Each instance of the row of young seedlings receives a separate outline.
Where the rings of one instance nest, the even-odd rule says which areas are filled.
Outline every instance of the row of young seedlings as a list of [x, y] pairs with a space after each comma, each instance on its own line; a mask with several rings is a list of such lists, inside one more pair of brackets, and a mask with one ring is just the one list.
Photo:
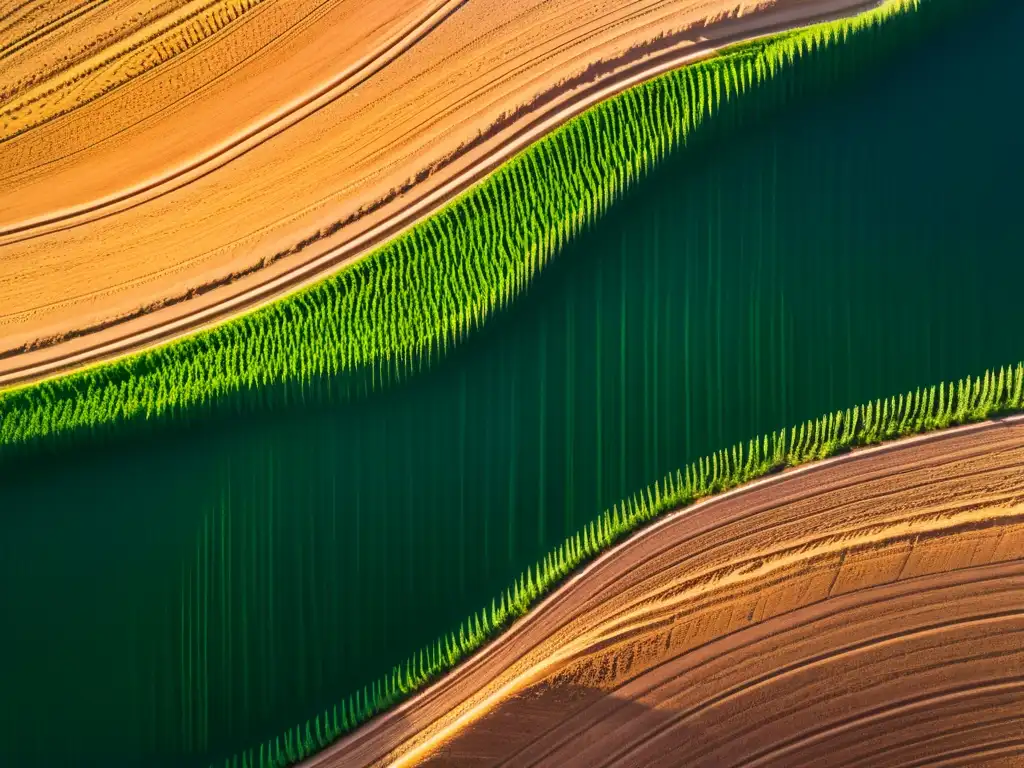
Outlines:
[[944, 3], [952, 0], [891, 0], [883, 6], [852, 19], [826, 23], [743, 46], [649, 81], [593, 108], [529, 148], [431, 218], [334, 277], [254, 313], [168, 345], [126, 359], [0, 395], [0, 456], [53, 437], [75, 437], [220, 408], [232, 413], [254, 393], [288, 383], [303, 392], [325, 380], [343, 382], [350, 396], [417, 372], [521, 293], [571, 236], [599, 216], [639, 178], [702, 131], [727, 104], [731, 120], [758, 113], [764, 100], [786, 101], [798, 82], [833, 67], [827, 57], [841, 55], [870, 65], [884, 40], [902, 35], [888, 23], [925, 3]]
[[346, 733], [434, 681], [524, 614], [574, 570], [657, 516], [787, 467], [823, 459], [863, 445], [984, 420], [993, 416], [1024, 410], [1024, 363], [954, 383], [945, 383], [837, 412], [717, 452], [667, 476], [593, 520], [520, 575], [499, 597], [464, 621], [456, 629], [393, 668], [390, 673], [303, 724], [297, 725], [278, 737], [236, 755], [222, 763], [225, 768], [286, 768], [320, 751]]

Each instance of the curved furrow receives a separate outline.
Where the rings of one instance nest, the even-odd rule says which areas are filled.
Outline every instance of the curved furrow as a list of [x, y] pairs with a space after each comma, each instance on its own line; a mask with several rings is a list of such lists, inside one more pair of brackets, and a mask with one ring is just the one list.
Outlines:
[[[79, 18], [103, 4], [107, 0], [85, 0], [60, 14], [56, 18], [48, 19], [38, 26], [7, 42], [0, 43], [0, 61], [8, 57], [15, 52], [50, 33], [67, 23]], [[16, 21], [0, 29], [0, 39], [3, 34], [16, 25]], [[27, 6], [32, 4], [31, 0], [22, 5]]]
[[[900, 644], [906, 640], [933, 637], [969, 626], [987, 631], [998, 630], [1004, 622], [1020, 620], [1024, 615], [1021, 611], [1001, 611], [994, 613], [938, 622], [927, 626], [885, 633], [825, 651], [813, 657], [801, 658], [752, 680], [745, 680], [658, 724], [656, 729], [646, 731], [629, 743], [616, 745], [614, 739], [607, 738], [601, 743], [605, 758], [601, 765], [629, 764], [651, 739], [672, 735], [672, 730], [684, 728], [686, 719], [708, 714], [715, 707], [729, 703], [790, 676], [806, 674], [833, 663]], [[541, 736], [546, 745], [541, 752], [531, 744], [528, 765], [542, 765], [560, 750], [571, 750], [592, 731], [601, 731], [601, 723], [614, 722], [620, 711], [632, 701], [644, 698], [667, 701], [684, 694], [684, 673], [695, 671], [692, 662], [681, 667], [679, 658], [672, 658], [650, 669], [642, 676], [613, 689], [613, 694], [574, 714], [575, 727], [568, 727], [569, 720], [556, 726]], [[987, 591], [1005, 601], [1019, 588], [1020, 580], [993, 591], [993, 583], [1000, 583], [989, 570], [976, 569], [977, 573], [963, 572], [961, 585], [983, 583]], [[727, 660], [730, 652], [766, 641], [763, 633], [754, 637], [732, 638], [717, 651], [700, 656], [704, 662]], [[831, 619], [843, 616], [844, 607], [830, 607], [832, 612], [796, 618], [786, 617], [791, 623], [785, 630], [813, 630], [815, 624], [826, 616]], [[517, 752], [502, 764], [524, 764], [523, 755]], [[919, 580], [913, 586], [921, 591], [938, 590], [935, 586]], [[687, 751], [687, 759], [695, 759], [700, 756]], [[609, 752], [604, 741], [618, 747]], [[869, 608], [877, 607], [876, 601], [867, 603]], [[802, 706], [814, 705], [814, 701], [804, 701]]]
[[944, 755], [915, 760], [902, 764], [893, 768], [922, 768], [929, 766], [936, 768], [950, 768], [957, 766], [976, 768], [1014, 768], [1020, 765], [1020, 761], [1024, 754], [1024, 737], [981, 744], [966, 749], [952, 750]]
[[334, 78], [278, 110], [261, 122], [253, 125], [185, 165], [172, 169], [162, 176], [135, 187], [123, 190], [112, 196], [70, 209], [54, 212], [45, 216], [0, 227], [0, 246], [12, 244], [115, 214], [171, 192], [210, 173], [314, 113], [363, 82], [418, 42], [465, 4], [469, 0], [436, 0], [422, 14], [369, 54], [343, 70]]
[[[975, 615], [869, 637], [843, 647], [831, 648], [811, 658], [797, 658], [791, 663], [750, 680], [740, 677], [742, 682], [667, 719], [661, 709], [672, 711], [673, 700], [687, 697], [686, 685], [703, 672], [692, 662], [675, 669], [655, 668], [628, 683], [631, 691], [614, 690], [608, 697], [619, 704], [619, 709], [578, 713], [578, 731], [563, 731], [558, 743], [541, 750], [541, 739], [530, 745], [528, 761], [520, 753], [503, 765], [552, 765], [575, 759], [577, 765], [653, 765], [658, 764], [729, 765], [720, 751], [766, 725], [750, 714], [749, 703], [771, 698], [771, 687], [802, 676], [841, 682], [836, 668], [846, 664], [855, 670], [858, 677], [867, 673], [857, 657], [888, 652], [888, 658], [902, 656], [905, 644], [930, 640], [941, 649], [950, 634], [974, 632], [965, 652], [957, 655], [957, 664], [967, 664], [975, 654], [981, 662], [1006, 662], [1007, 653], [971, 652], [980, 645], [997, 642], [1001, 634], [1016, 637], [1024, 626], [1024, 613], [1016, 610], [986, 615]], [[814, 719], [812, 734], [802, 733], [759, 754], [745, 755], [737, 765], [760, 765], [777, 753], [784, 756], [780, 765], [800, 763], [800, 756], [785, 755], [811, 743], [829, 740], [864, 723], [887, 718], [905, 709], [916, 712], [946, 699], [969, 700], [976, 686], [972, 683], [956, 690], [916, 696], [904, 701], [883, 704], [820, 728]], [[708, 731], [723, 720], [717, 709], [728, 707], [740, 727], [732, 728], [701, 750], [694, 750], [691, 736]], [[650, 708], [626, 722], [633, 731], [633, 739], [623, 745], [613, 727], [622, 710], [641, 700]], [[829, 698], [796, 697], [791, 712], [772, 707], [770, 719], [828, 707]], [[700, 657], [704, 663], [719, 661], [728, 663], [746, 630], [737, 637], [726, 637], [718, 652]], [[857, 595], [861, 602], [853, 607], [874, 611], [893, 599], [876, 588]], [[1018, 563], [1009, 570], [1015, 578], [995, 594], [1005, 606], [1020, 590], [1022, 569]], [[754, 642], [761, 653], [786, 642], [787, 627], [775, 627], [777, 631]], [[1019, 701], [1024, 682], [1017, 679], [993, 687], [1013, 702]], [[844, 610], [833, 610], [831, 617], [844, 622], [843, 632], [856, 637], [858, 626], [849, 624], [849, 606]], [[950, 597], [948, 590], [933, 589], [926, 579], [907, 582], [910, 588], [936, 592], [944, 601]], [[917, 673], [944, 671], [951, 662], [937, 659], [920, 665]], [[795, 622], [802, 629], [814, 631], [822, 616]], [[992, 577], [992, 569], [972, 569], [983, 572], [989, 587], [1007, 580]], [[965, 572], [960, 585], [976, 583], [983, 574]], [[755, 744], [765, 744], [761, 733], [747, 739]], [[595, 743], [580, 751], [588, 739]], [[669, 664], [685, 661], [676, 657]], [[791, 618], [784, 614], [781, 625]]]
[[[610, 76], [562, 85], [541, 93], [519, 114], [482, 129], [479, 137], [437, 160], [424, 173], [393, 194], [362, 207], [359, 214], [322, 229], [281, 253], [303, 252], [301, 257], [287, 259], [286, 265], [269, 271], [266, 266], [277, 261], [277, 256], [191, 287], [187, 292], [165, 297], [156, 305], [143, 307], [33, 342], [29, 347], [0, 350], [0, 386], [24, 384], [171, 340], [267, 304], [285, 294], [312, 284], [428, 218], [524, 149], [583, 111], [633, 86], [711, 54], [725, 46], [760, 37], [809, 22], [846, 16], [876, 4], [867, 0], [824, 0], [793, 8], [786, 7], [743, 17], [735, 32], [719, 31], [714, 37], [693, 42], [692, 35], [658, 37], [636, 62], [634, 51], [607, 63], [614, 70]], [[467, 1], [449, 0], [437, 6], [432, 16], [385, 53], [329, 92], [288, 107], [283, 123], [276, 117], [220, 145], [211, 153], [139, 186], [84, 205], [0, 228], [0, 245], [12, 245], [106, 218], [180, 189], [239, 158], [319, 110], [399, 56]], [[148, 280], [166, 278], [184, 266], [178, 262], [164, 270], [149, 274]], [[209, 251], [192, 256], [193, 263], [210, 258]], [[90, 293], [62, 300], [61, 305], [94, 295]], [[282, 225], [302, 215], [292, 211]], [[380, 206], [388, 206], [387, 216], [376, 214]], [[323, 246], [306, 247], [323, 239]], [[250, 232], [243, 240], [261, 234]]]
[[[308, 766], [458, 763], [461, 759], [511, 765], [656, 765], [658, 736], [683, 750], [671, 758], [695, 765], [723, 765], [720, 749], [750, 741], [766, 746], [757, 729], [769, 721], [723, 715], [765, 700], [768, 691], [800, 692], [800, 698], [777, 702], [770, 712], [799, 720], [802, 700], [815, 716], [770, 744], [788, 752], [830, 743], [906, 704], [908, 681], [885, 681], [893, 660], [912, 647], [919, 680], [946, 674], [955, 658], [1007, 677], [1024, 624], [1019, 600], [1024, 584], [1024, 423], [938, 434], [859, 452], [767, 479], [669, 517], [601, 557], [485, 649], [430, 688], [307, 762]], [[794, 541], [788, 561], [781, 559], [790, 520], [802, 519], [818, 500], [831, 510], [813, 515], [832, 543], [819, 551]], [[876, 675], [878, 691], [897, 692], [888, 700], [870, 703], [871, 687], [843, 692], [821, 687], [843, 670]], [[696, 593], [683, 588], [705, 559], [731, 561], [734, 574], [701, 578]], [[838, 717], [828, 714], [843, 697], [867, 696], [867, 703]], [[750, 539], [748, 528], [771, 533], [774, 520], [780, 541]], [[715, 735], [707, 723], [731, 723], [734, 731]], [[708, 530], [718, 533], [718, 542], [693, 546]], [[849, 508], [863, 502], [862, 517], [850, 521]], [[769, 760], [754, 750], [736, 759]], [[934, 717], [935, 729], [949, 728], [945, 718]], [[664, 586], [676, 587], [677, 595], [666, 600]], [[935, 482], [921, 482], [920, 472], [932, 474]]]
[[[733, 520], [727, 519], [712, 527], [695, 533], [685, 539], [686, 547], [679, 541], [657, 552], [649, 552], [645, 563], [630, 574], [630, 591], [642, 594], [648, 600], [665, 596], [653, 594], [646, 586], [647, 582], [657, 579], [666, 570], [679, 570], [690, 561], [697, 561], [724, 549], [733, 547], [756, 553], [744, 560], [753, 564], [776, 554], [756, 547], [762, 546], [755, 537], [770, 533], [784, 524], [792, 526], [802, 540], [789, 548], [805, 545], [809, 529], [813, 530], [818, 520], [837, 520], [849, 521], [849, 505], [831, 505], [822, 497], [851, 490], [857, 482], [848, 480], [839, 484], [818, 488], [801, 499], [784, 499], [761, 507], [755, 506], [745, 511], [751, 522], [743, 531], [718, 540], [711, 537], [718, 531], [734, 531]], [[904, 499], [910, 491], [929, 491], [938, 496], [944, 495], [937, 486], [944, 481], [948, 485], [958, 486], [968, 479], [984, 483], [990, 477], [1000, 474], [1012, 483], [1017, 481], [1007, 470], [1024, 465], [1024, 451], [1017, 448], [997, 464], [994, 458], [1007, 449], [994, 446], [987, 458], [993, 462], [994, 468], [976, 472], [954, 472], [927, 484], [910, 479], [911, 466], [903, 471], [905, 488], [880, 494], [870, 493], [865, 481], [857, 490], [864, 495], [857, 502], [868, 506], [895, 501], [894, 495]], [[1021, 494], [1017, 489], [1009, 493], [963, 503], [963, 508], [1018, 503]], [[772, 521], [770, 516], [785, 507], [800, 502], [807, 503], [814, 511], [783, 521]], [[633, 604], [625, 604], [604, 618], [607, 627], [616, 616], [630, 613]], [[828, 536], [847, 535], [857, 532], [857, 525], [845, 523]], [[722, 565], [722, 560], [719, 564], [693, 576], [694, 580], [713, 578]], [[598, 602], [610, 583], [595, 588], [593, 600]], [[886, 474], [872, 473], [872, 479], [883, 480]], [[626, 589], [619, 585], [624, 594]]]
[[946, 753], [961, 751], [964, 736], [969, 734], [970, 742], [975, 745], [969, 751], [986, 750], [998, 737], [988, 735], [999, 733], [1006, 727], [1017, 723], [1019, 728], [1019, 715], [1013, 707], [1007, 714], [988, 717], [988, 713], [984, 715], [972, 713], [970, 717], [962, 722], [955, 722], [941, 729], [937, 729], [923, 736], [914, 734], [894, 743], [888, 743], [869, 752], [862, 753], [857, 761], [849, 764], [848, 768], [868, 768], [877, 764], [884, 756], [893, 766], [906, 764], [903, 755], [911, 762], [916, 762], [920, 755], [920, 748], [923, 743], [950, 742], [957, 745]]
[[[549, 745], [543, 754], [528, 761], [532, 765], [542, 764], [543, 758], [560, 749], [570, 749], [591, 731], [595, 722], [613, 722], [632, 700], [659, 694], [667, 699], [682, 692], [684, 674], [702, 664], [729, 660], [729, 655], [739, 650], [755, 650], [770, 637], [775, 628], [769, 623], [742, 631], [742, 635], [713, 643], [701, 649], [697, 659], [682, 660], [673, 658], [651, 669], [647, 675], [662, 674], [653, 684], [646, 684], [643, 678], [631, 681], [615, 690], [620, 695], [602, 698], [542, 734], [542, 739]], [[868, 641], [831, 650], [815, 659], [804, 659], [774, 673], [778, 675], [800, 671], [812, 664], [834, 660], [844, 654], [853, 653], [886, 643], [890, 644], [912, 635], [913, 631], [909, 630], [875, 637]], [[971, 585], [984, 589], [989, 596], [1005, 602], [1019, 587], [1019, 580], [999, 588], [999, 579], [987, 568], [959, 574], [959, 586]], [[841, 601], [832, 601], [820, 610], [785, 616], [788, 631], [813, 631], [817, 621], [842, 617], [849, 606]], [[948, 584], [918, 581], [914, 585], [918, 598], [922, 593], [948, 591]], [[702, 703], [707, 707], [734, 695], [750, 690], [752, 684], [746, 681], [719, 695], [716, 700]], [[955, 620], [939, 622], [917, 630], [919, 634], [923, 632], [933, 633], [961, 625], [963, 621]], [[988, 624], [1006, 620], [1006, 612], [984, 616], [971, 616], [966, 621]], [[688, 714], [697, 714], [695, 707], [672, 721], [677, 722]], [[519, 764], [514, 755], [508, 762]]]

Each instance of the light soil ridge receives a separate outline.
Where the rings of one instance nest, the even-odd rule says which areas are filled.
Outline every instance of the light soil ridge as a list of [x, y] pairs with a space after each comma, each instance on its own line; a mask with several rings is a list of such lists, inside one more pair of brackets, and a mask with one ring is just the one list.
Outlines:
[[870, 765], [883, 753], [891, 765], [969, 761], [982, 754], [1020, 755], [1024, 702], [1024, 501], [1024, 419], [1016, 417], [865, 449], [763, 479], [667, 516], [595, 560], [489, 645], [419, 695], [346, 737], [302, 765], [580, 765]]

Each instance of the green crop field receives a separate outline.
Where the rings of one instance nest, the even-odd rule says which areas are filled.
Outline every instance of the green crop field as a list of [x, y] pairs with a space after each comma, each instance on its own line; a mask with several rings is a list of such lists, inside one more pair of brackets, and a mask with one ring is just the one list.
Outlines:
[[[17, 617], [0, 637], [0, 691], [0, 764], [23, 768], [289, 765], [422, 686], [508, 625], [571, 570], [654, 515], [766, 472], [874, 441], [983, 418], [1021, 406], [1022, 368], [996, 369], [1022, 357], [1024, 237], [1017, 222], [1020, 105], [1008, 95], [1021, 72], [1013, 25], [1024, 20], [1024, 5], [995, 23], [965, 0], [891, 2], [858, 17], [748, 43], [635, 88], [567, 123], [420, 226], [332, 278], [254, 313], [162, 348], [0, 396], [0, 615]], [[989, 369], [996, 372], [949, 387], [916, 389]]]

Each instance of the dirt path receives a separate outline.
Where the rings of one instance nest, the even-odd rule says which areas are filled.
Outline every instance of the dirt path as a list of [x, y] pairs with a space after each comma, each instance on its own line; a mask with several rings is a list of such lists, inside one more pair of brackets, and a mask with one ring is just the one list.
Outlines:
[[[166, 135], [185, 119], [191, 124], [229, 97], [230, 78], [188, 94], [170, 110], [85, 139], [68, 139], [69, 125], [131, 96], [129, 86], [1, 145], [0, 256], [6, 268], [0, 283], [0, 386], [28, 382], [174, 338], [244, 311], [321, 278], [413, 224], [486, 175], [508, 157], [589, 106], [636, 83], [715, 50], [723, 44], [873, 5], [862, 0], [782, 0], [750, 4], [715, 0], [641, 0], [604, 7], [604, 0], [557, 0], [557, 9], [524, 4], [516, 15], [495, 0], [407, 0], [373, 38], [374, 46], [302, 97], [293, 99], [302, 81], [293, 78], [292, 102], [262, 114], [249, 88], [223, 120], [199, 120], [202, 130], [183, 130], [170, 142]], [[264, 260], [357, 211], [368, 209], [338, 231], [266, 266]], [[273, 9], [265, 1], [232, 24], [254, 23]], [[282, 52], [267, 52], [259, 73], [273, 73]], [[598, 76], [562, 82], [602, 61]], [[323, 26], [308, 24], [307, 37], [321, 44], [327, 16]], [[159, 68], [139, 79], [157, 88]], [[230, 120], [258, 116], [232, 133]], [[500, 116], [525, 106], [525, 112], [510, 122]], [[204, 44], [215, 53], [218, 34]], [[408, 186], [426, 168], [431, 175]]]
[[609, 552], [563, 586], [498, 640], [426, 691], [306, 763], [307, 768], [362, 765], [529, 766], [704, 766], [879, 765], [975, 765], [1024, 755], [1024, 418], [958, 429], [870, 449], [769, 478], [674, 514]]

